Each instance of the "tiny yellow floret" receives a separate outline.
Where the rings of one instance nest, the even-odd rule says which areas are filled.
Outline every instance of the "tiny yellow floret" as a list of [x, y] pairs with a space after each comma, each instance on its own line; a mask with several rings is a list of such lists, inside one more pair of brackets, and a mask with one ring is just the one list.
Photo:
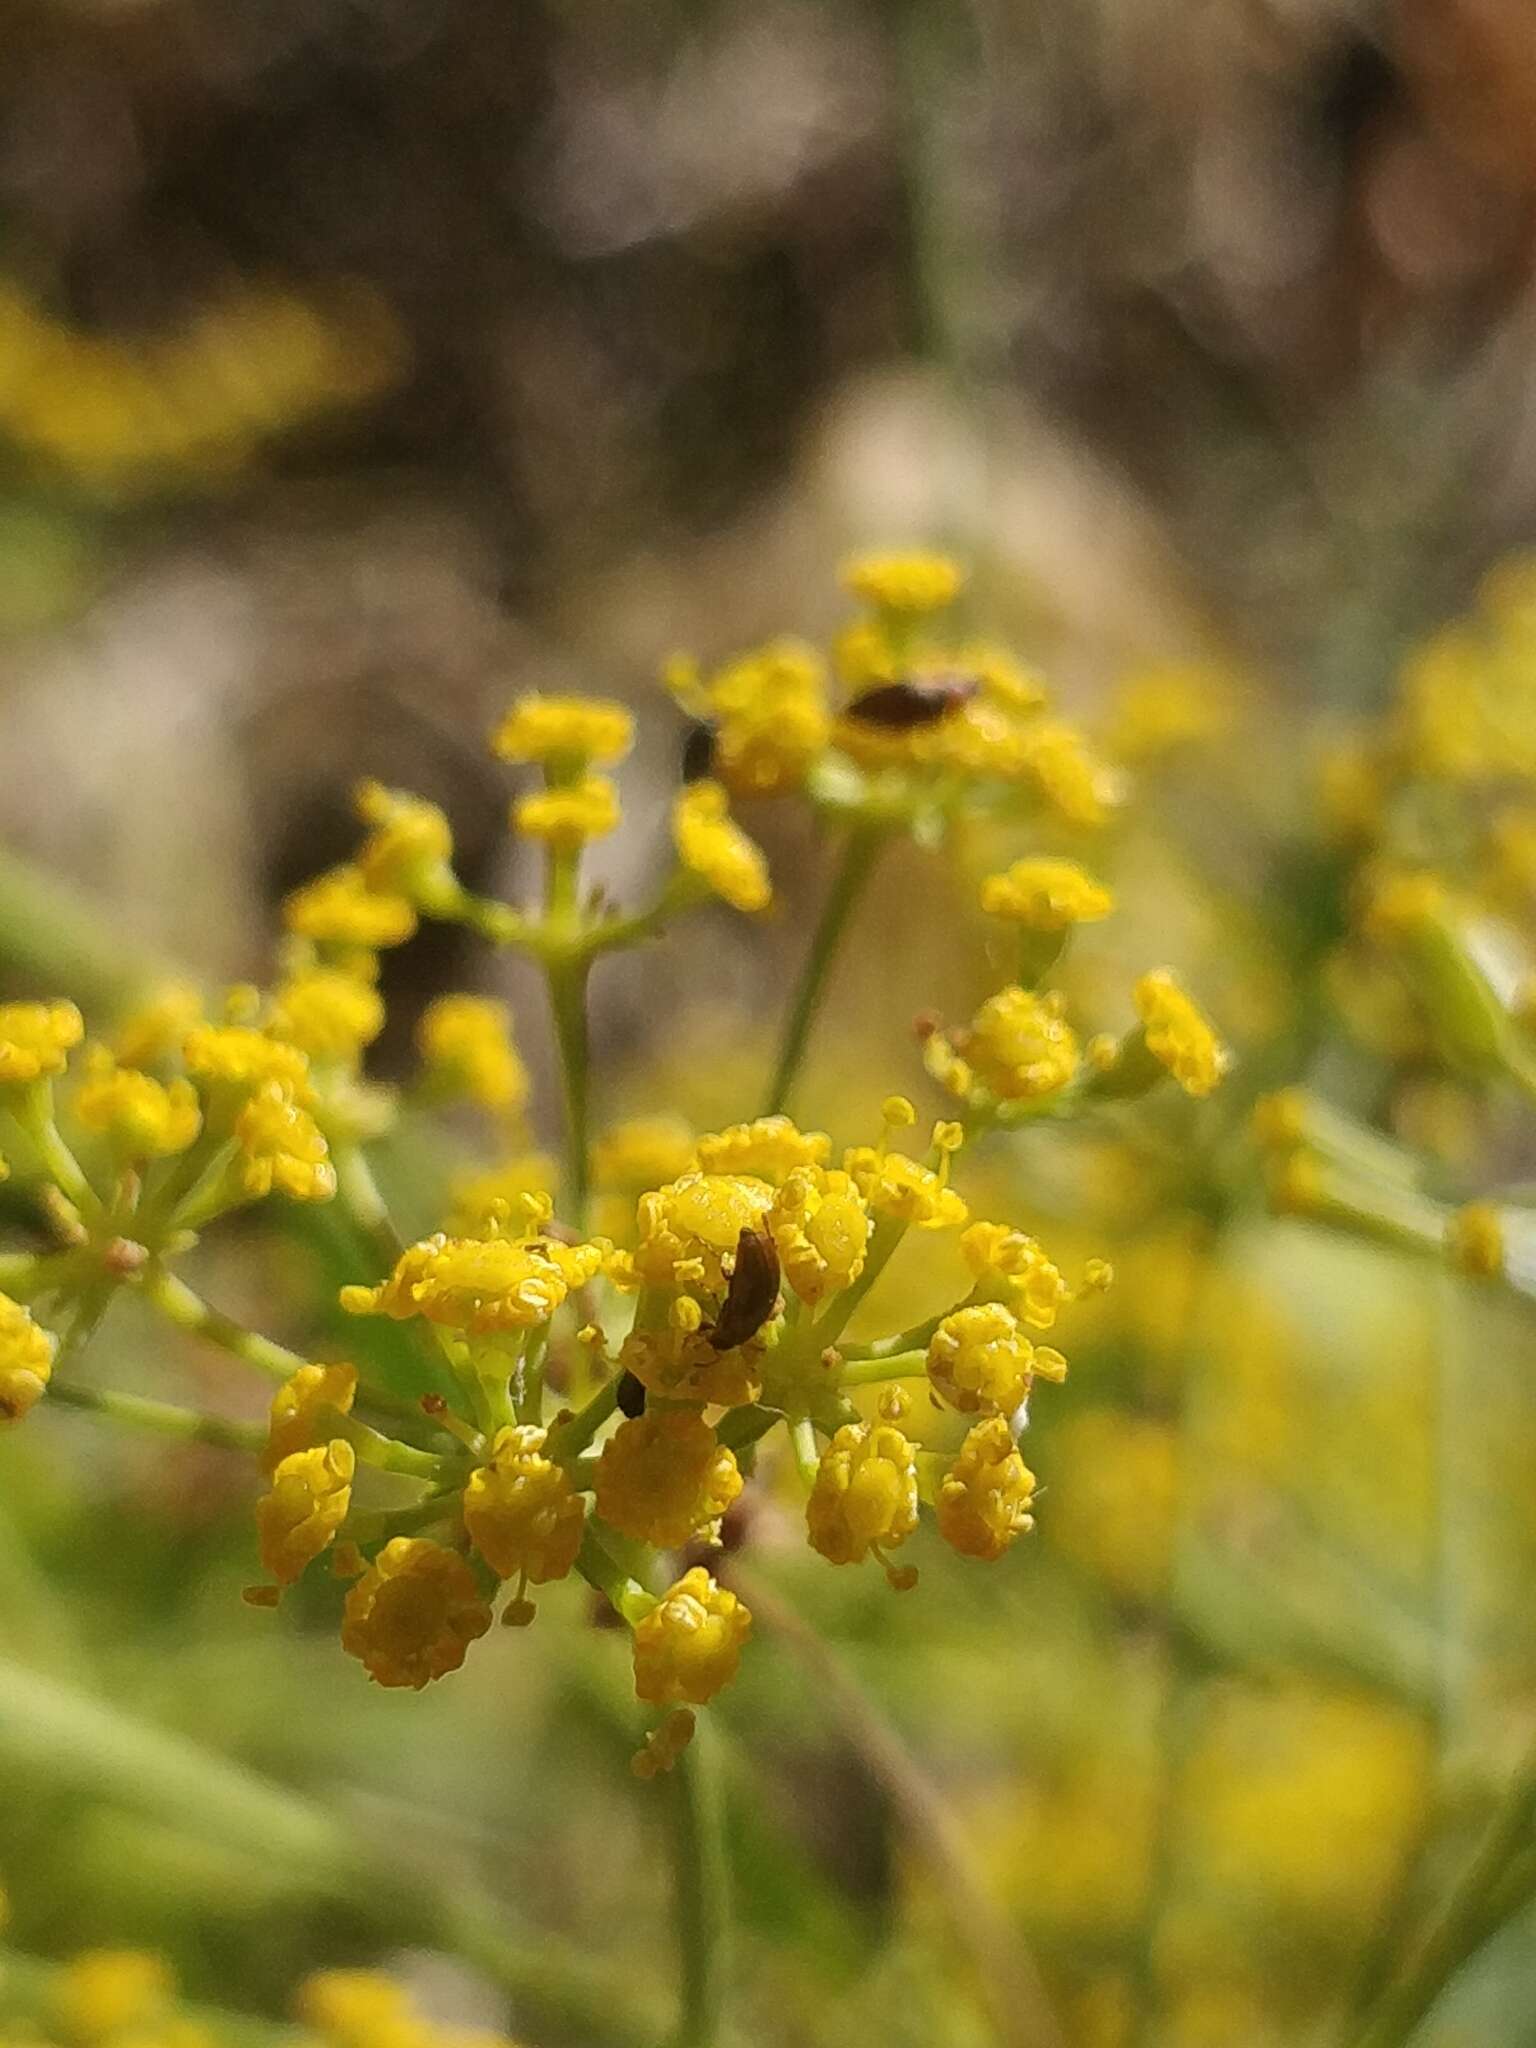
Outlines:
[[417, 1043], [430, 1078], [448, 1093], [459, 1094], [502, 1115], [511, 1115], [526, 1105], [529, 1089], [528, 1075], [513, 1040], [511, 1018], [507, 1005], [495, 999], [467, 994], [450, 994], [435, 999], [424, 1011], [417, 1030]]
[[950, 1405], [965, 1413], [985, 1409], [1012, 1415], [1027, 1398], [1033, 1382], [1036, 1350], [1010, 1308], [998, 1301], [965, 1305], [944, 1318], [930, 1342], [926, 1367], [933, 1387]]
[[1217, 1087], [1230, 1064], [1230, 1054], [1211, 1025], [1169, 969], [1152, 971], [1138, 979], [1132, 994], [1142, 1021], [1147, 1048], [1169, 1071], [1188, 1095], [1198, 1098], [1208, 1095]]
[[19, 1002], [0, 1004], [0, 1084], [30, 1082], [64, 1072], [69, 1051], [81, 1041], [84, 1028], [81, 1014], [73, 1002]]
[[291, 1584], [331, 1543], [348, 1515], [356, 1458], [350, 1443], [338, 1439], [287, 1455], [276, 1465], [270, 1490], [257, 1503], [256, 1516], [262, 1566], [279, 1586]]
[[84, 1127], [105, 1136], [122, 1159], [139, 1160], [173, 1155], [186, 1149], [197, 1138], [202, 1119], [195, 1091], [187, 1080], [179, 1077], [165, 1084], [130, 1066], [119, 1066], [106, 1047], [93, 1047], [87, 1057], [86, 1075], [74, 1100], [75, 1115]]
[[732, 907], [746, 914], [766, 910], [772, 895], [766, 862], [760, 849], [730, 817], [727, 792], [719, 782], [704, 779], [682, 790], [675, 801], [672, 820], [674, 844], [683, 868], [699, 878]]
[[564, 1469], [545, 1454], [547, 1431], [531, 1424], [503, 1428], [496, 1436], [490, 1461], [473, 1472], [464, 1493], [464, 1522], [474, 1547], [500, 1578], [539, 1584], [563, 1578], [572, 1569], [582, 1538], [586, 1514], [581, 1497], [574, 1492]]
[[1019, 1536], [1033, 1528], [1032, 1506], [1035, 1479], [1018, 1452], [1003, 1416], [991, 1416], [971, 1427], [956, 1459], [939, 1486], [936, 1507], [937, 1526], [943, 1539], [962, 1556], [995, 1562]]
[[514, 763], [536, 763], [568, 768], [591, 762], [610, 764], [623, 759], [633, 745], [634, 719], [628, 709], [616, 701], [578, 696], [530, 693], [517, 698], [491, 738], [492, 749], [501, 759]]
[[884, 1563], [883, 1553], [902, 1544], [918, 1525], [918, 1492], [915, 1447], [892, 1421], [847, 1424], [839, 1428], [820, 1460], [807, 1504], [807, 1531], [812, 1547], [834, 1564], [858, 1563], [872, 1553]]
[[1078, 923], [1096, 921], [1109, 915], [1115, 905], [1112, 895], [1076, 863], [1062, 859], [1036, 858], [1019, 860], [1005, 871], [987, 876], [981, 884], [980, 901], [983, 911], [1040, 932], [1060, 932]]
[[51, 1376], [56, 1345], [52, 1335], [35, 1322], [26, 1306], [0, 1293], [0, 1423], [18, 1422], [42, 1397]]
[[493, 1617], [469, 1565], [461, 1556], [427, 1538], [397, 1537], [388, 1542], [346, 1596], [341, 1638], [343, 1650], [361, 1660], [374, 1680], [382, 1686], [418, 1689], [461, 1666], [470, 1644], [488, 1631]]
[[574, 851], [612, 832], [620, 822], [621, 814], [617, 788], [607, 777], [589, 775], [574, 783], [534, 791], [518, 799], [512, 807], [511, 821], [515, 831], [563, 851]]
[[603, 1448], [596, 1473], [595, 1500], [598, 1515], [622, 1534], [660, 1549], [679, 1548], [700, 1533], [716, 1530], [722, 1516], [741, 1492], [742, 1481], [733, 1452], [718, 1443], [715, 1431], [696, 1410], [653, 1410], [623, 1422]]
[[929, 552], [916, 551], [901, 553], [871, 553], [849, 559], [842, 568], [841, 580], [847, 592], [878, 610], [919, 617], [943, 609], [953, 602], [964, 582], [964, 573], [958, 563], [946, 556]]
[[720, 1587], [702, 1566], [695, 1566], [681, 1577], [635, 1628], [633, 1648], [635, 1689], [640, 1700], [656, 1705], [706, 1705], [737, 1673], [741, 1648], [751, 1635], [751, 1613], [734, 1593]]
[[330, 1439], [334, 1432], [334, 1415], [351, 1413], [359, 1379], [355, 1369], [347, 1363], [307, 1363], [297, 1368], [276, 1392], [270, 1407], [268, 1441], [263, 1454], [263, 1466], [269, 1475], [290, 1455]]
[[417, 926], [417, 908], [401, 894], [375, 891], [361, 869], [353, 864], [344, 864], [330, 870], [291, 893], [284, 902], [284, 923], [290, 932], [320, 944], [343, 948], [379, 949], [396, 946], [412, 938]]

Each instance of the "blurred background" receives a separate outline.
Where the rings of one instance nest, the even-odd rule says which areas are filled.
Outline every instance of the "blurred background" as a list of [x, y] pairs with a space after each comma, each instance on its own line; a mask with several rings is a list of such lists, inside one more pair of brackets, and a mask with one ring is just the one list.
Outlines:
[[[1536, 16], [1519, 0], [291, 0], [11, 0], [0, 105], [0, 982], [108, 1005], [155, 962], [213, 982], [263, 971], [282, 893], [352, 845], [351, 786], [370, 774], [446, 805], [473, 884], [525, 888], [485, 730], [517, 689], [595, 689], [645, 708], [624, 823], [594, 864], [627, 897], [661, 864], [684, 724], [655, 681], [679, 648], [711, 663], [775, 631], [822, 636], [842, 619], [835, 565], [853, 546], [939, 543], [972, 563], [971, 616], [1043, 666], [1062, 702], [1137, 772], [1130, 821], [1086, 855], [1118, 882], [1126, 913], [1075, 969], [1074, 995], [1106, 1004], [1154, 959], [1186, 968], [1242, 1056], [1225, 1108], [1125, 1135], [1019, 1140], [976, 1161], [986, 1200], [1073, 1255], [1108, 1250], [1122, 1284], [1063, 1333], [1074, 1377], [1036, 1426], [1040, 1534], [987, 1575], [933, 1554], [912, 1601], [806, 1556], [789, 1518], [761, 1520], [762, 1640], [724, 1710], [738, 1907], [739, 2040], [1220, 2048], [1323, 2040], [1460, 1862], [1536, 1705], [1530, 1329], [1524, 1315], [1445, 1276], [1268, 1220], [1234, 1153], [1254, 1093], [1305, 1072], [1450, 1162], [1530, 1174], [1525, 1127], [1429, 1070], [1349, 1039], [1327, 989], [1348, 870], [1313, 795], [1324, 744], [1390, 706], [1404, 655], [1536, 531]], [[666, 2010], [659, 1822], [624, 1770], [634, 1737], [612, 1641], [572, 1624], [497, 1643], [425, 1699], [368, 1691], [317, 1613], [278, 1627], [242, 1608], [251, 1477], [237, 1459], [106, 1439], [90, 1421], [45, 1415], [0, 1447], [0, 1847], [19, 1946], [50, 1956], [103, 1939], [164, 1946], [198, 1993], [276, 2013], [305, 1967], [393, 1957], [456, 2014], [508, 2017], [477, 1957], [488, 1917], [527, 1943], [528, 1981], [510, 2016], [531, 2042], [606, 2041], [614, 2007]], [[763, 932], [721, 917], [599, 979], [600, 1107], [727, 1121], [758, 1088], [775, 1014], [819, 899], [822, 853], [808, 816], [784, 805], [745, 820], [770, 850], [783, 908]], [[904, 850], [848, 949], [802, 1108], [851, 1139], [885, 1090], [913, 1082], [912, 1014], [966, 1011], [991, 974], [969, 902], [982, 844], [952, 863]], [[533, 1066], [549, 1061], [538, 996], [455, 934], [430, 933], [393, 960], [386, 1076], [423, 1001], [453, 985], [510, 993]], [[1492, 2048], [1535, 2040], [1536, 1948], [1528, 1921], [1496, 1942], [1423, 2038]], [[215, 1291], [256, 1320], [291, 1286], [293, 1246], [252, 1232], [221, 1252]], [[194, 1800], [108, 1766], [127, 1726], [212, 1774]], [[223, 1367], [143, 1331], [153, 1372], [236, 1407]], [[602, 2024], [569, 1987], [589, 1966], [617, 1992]], [[358, 1880], [386, 1840], [403, 1881]]]

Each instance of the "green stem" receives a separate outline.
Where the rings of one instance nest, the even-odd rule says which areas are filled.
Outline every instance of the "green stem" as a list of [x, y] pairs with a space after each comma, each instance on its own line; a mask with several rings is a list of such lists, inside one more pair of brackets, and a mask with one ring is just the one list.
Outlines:
[[588, 1196], [589, 1145], [588, 1136], [588, 1053], [587, 986], [590, 962], [583, 957], [549, 962], [547, 977], [560, 1069], [564, 1111], [564, 1164], [562, 1185], [564, 1220], [579, 1232], [584, 1231]]
[[616, 1374], [593, 1394], [586, 1404], [566, 1421], [551, 1431], [547, 1446], [547, 1455], [562, 1461], [573, 1459], [588, 1447], [600, 1428], [616, 1410], [620, 1377]]
[[797, 1081], [811, 1031], [843, 933], [869, 879], [886, 837], [886, 829], [866, 822], [852, 826], [814, 934], [789, 1013], [764, 1107], [765, 1114], [783, 1113]]
[[28, 1085], [13, 1111], [16, 1121], [33, 1145], [47, 1174], [70, 1201], [87, 1217], [100, 1217], [102, 1206], [79, 1162], [59, 1131], [54, 1118], [52, 1088], [46, 1079]]
[[1536, 1842], [1536, 1749], [1532, 1750], [1519, 1770], [1472, 1861], [1411, 1966], [1381, 1995], [1359, 2031], [1348, 2036], [1352, 2048], [1403, 2048], [1452, 1980], [1529, 1896], [1527, 1887], [1503, 1888], [1512, 1864]]
[[258, 1451], [265, 1443], [267, 1432], [262, 1426], [231, 1421], [128, 1393], [64, 1383], [55, 1378], [49, 1384], [48, 1399], [54, 1403], [96, 1413], [118, 1423], [188, 1442], [200, 1442], [246, 1452]]
[[668, 1780], [674, 1876], [673, 1904], [680, 1980], [680, 2014], [672, 2048], [714, 2048], [720, 2038], [725, 2001], [730, 1920], [730, 1889], [721, 1780], [715, 1733], [704, 1716], [697, 1727], [692, 1741], [674, 1766]]
[[846, 1362], [838, 1376], [838, 1385], [844, 1388], [883, 1383], [896, 1379], [916, 1376], [925, 1370], [927, 1362], [927, 1349], [913, 1349], [871, 1358]]
[[307, 1362], [303, 1357], [259, 1333], [249, 1330], [204, 1302], [186, 1283], [158, 1263], [145, 1266], [138, 1283], [143, 1298], [175, 1325], [220, 1347], [272, 1379], [283, 1382]]

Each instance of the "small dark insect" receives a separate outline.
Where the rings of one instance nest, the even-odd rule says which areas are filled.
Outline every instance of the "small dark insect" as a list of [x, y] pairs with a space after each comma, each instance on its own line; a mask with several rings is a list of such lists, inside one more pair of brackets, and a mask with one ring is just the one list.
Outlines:
[[681, 760], [681, 776], [684, 783], [693, 783], [709, 776], [713, 773], [715, 737], [714, 727], [706, 721], [696, 720], [691, 723], [684, 738]]
[[620, 1412], [628, 1419], [636, 1419], [646, 1411], [646, 1387], [633, 1373], [626, 1370], [619, 1379], [616, 1394], [616, 1404]]
[[771, 1316], [777, 1300], [780, 1282], [780, 1261], [772, 1239], [763, 1232], [744, 1227], [739, 1234], [734, 1267], [721, 1313], [708, 1334], [711, 1345], [717, 1352], [735, 1348], [753, 1336]]
[[877, 686], [850, 701], [844, 714], [858, 721], [896, 732], [935, 723], [974, 697], [979, 686], [975, 678], [957, 674], [912, 678]]

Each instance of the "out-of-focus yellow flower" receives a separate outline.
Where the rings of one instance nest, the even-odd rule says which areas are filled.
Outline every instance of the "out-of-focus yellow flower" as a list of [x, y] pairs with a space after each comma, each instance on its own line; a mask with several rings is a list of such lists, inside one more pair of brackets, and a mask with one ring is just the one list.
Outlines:
[[821, 1457], [807, 1503], [807, 1531], [812, 1547], [834, 1564], [859, 1563], [872, 1553], [884, 1565], [884, 1553], [904, 1543], [918, 1524], [918, 1491], [915, 1447], [894, 1422], [878, 1420], [841, 1426]]
[[364, 1048], [377, 1037], [385, 1021], [384, 1003], [377, 989], [363, 976], [337, 968], [313, 967], [292, 972], [275, 990], [269, 1030], [276, 1036], [299, 1047], [313, 1060], [355, 1063]]
[[969, 1225], [960, 1237], [960, 1250], [980, 1292], [1006, 1301], [1024, 1323], [1035, 1329], [1049, 1329], [1071, 1295], [1063, 1276], [1037, 1240], [1007, 1225], [979, 1220]]
[[456, 1177], [450, 1186], [450, 1206], [447, 1222], [449, 1235], [468, 1237], [523, 1236], [532, 1216], [543, 1211], [544, 1200], [553, 1195], [558, 1179], [558, 1166], [550, 1154], [528, 1151], [514, 1156], [495, 1167]]
[[988, 913], [1040, 932], [1061, 932], [1080, 922], [1098, 921], [1111, 913], [1114, 901], [1110, 892], [1095, 881], [1081, 866], [1071, 861], [1043, 857], [1019, 860], [1004, 872], [985, 877], [980, 890], [981, 908]]
[[1080, 1052], [1077, 1036], [1063, 1016], [1063, 999], [1054, 993], [1042, 997], [1013, 984], [1001, 990], [984, 1002], [957, 1044], [965, 1062], [987, 1091], [1003, 1101], [1035, 1100], [1057, 1093], [1071, 1083], [1078, 1071]]
[[461, 1094], [504, 1116], [517, 1112], [527, 1103], [529, 1077], [513, 1041], [510, 1012], [505, 1004], [494, 999], [467, 994], [451, 994], [437, 998], [427, 1006], [417, 1028], [417, 1042], [429, 1077], [447, 1093]]
[[1147, 760], [1213, 740], [1231, 728], [1235, 699], [1230, 676], [1220, 668], [1208, 664], [1166, 662], [1140, 668], [1123, 677], [1113, 696], [1109, 742], [1114, 752], [1127, 761]]
[[391, 789], [374, 780], [365, 780], [356, 787], [355, 804], [360, 819], [371, 828], [356, 858], [368, 889], [379, 895], [403, 898], [419, 909], [428, 910], [453, 900], [458, 890], [452, 866], [453, 842], [450, 824], [439, 807], [411, 793]]
[[463, 1511], [466, 1529], [477, 1551], [500, 1578], [539, 1584], [564, 1577], [571, 1570], [582, 1539], [586, 1513], [563, 1468], [546, 1455], [547, 1430], [531, 1425], [517, 1425], [498, 1431], [489, 1462], [475, 1469], [465, 1490]]
[[1064, 722], [1040, 720], [1025, 728], [1018, 739], [1016, 771], [1020, 778], [1030, 782], [1067, 823], [1084, 828], [1099, 828], [1126, 799], [1125, 778], [1099, 758], [1081, 731]]
[[148, 2026], [161, 2018], [175, 1991], [175, 1981], [167, 1961], [159, 1955], [131, 1949], [94, 1949], [75, 1956], [60, 1972], [54, 1986], [53, 2005], [59, 2022], [66, 2032], [90, 2044], [105, 2043], [131, 2029]]
[[328, 1201], [335, 1195], [337, 1182], [326, 1141], [312, 1114], [277, 1081], [269, 1079], [252, 1092], [236, 1119], [235, 1136], [244, 1158], [243, 1176], [246, 1194], [259, 1199], [276, 1190], [298, 1201]]
[[455, 1239], [439, 1233], [405, 1250], [388, 1279], [377, 1287], [349, 1286], [341, 1291], [342, 1307], [354, 1314], [384, 1314], [398, 1320], [420, 1315], [429, 1321], [475, 1335], [534, 1327], [547, 1322], [569, 1293], [596, 1275], [603, 1262], [603, 1248], [594, 1244], [570, 1246], [542, 1239]]
[[696, 1566], [687, 1572], [634, 1628], [634, 1674], [637, 1697], [656, 1705], [707, 1704], [737, 1673], [741, 1649], [751, 1635], [752, 1615], [733, 1593], [720, 1587], [702, 1567]]
[[416, 907], [401, 894], [374, 891], [360, 867], [343, 863], [289, 894], [284, 903], [284, 920], [288, 930], [317, 944], [371, 950], [396, 946], [412, 938], [417, 926]]
[[43, 1395], [52, 1372], [55, 1344], [50, 1334], [34, 1321], [27, 1307], [0, 1293], [0, 1424], [21, 1420]]
[[1446, 1245], [1449, 1256], [1462, 1271], [1475, 1278], [1486, 1279], [1498, 1278], [1505, 1270], [1505, 1233], [1502, 1218], [1496, 1205], [1487, 1201], [1474, 1201], [1457, 1210], [1446, 1226]]
[[270, 1408], [268, 1441], [263, 1454], [263, 1466], [270, 1476], [288, 1456], [329, 1440], [334, 1430], [334, 1415], [351, 1413], [359, 1381], [355, 1368], [347, 1363], [308, 1363], [297, 1368], [275, 1393]]
[[1119, 1408], [1095, 1406], [1068, 1416], [1053, 1432], [1053, 1481], [1048, 1531], [1059, 1550], [1106, 1581], [1117, 1593], [1144, 1601], [1155, 1600], [1166, 1585], [1178, 1495], [1178, 1444], [1175, 1432], [1164, 1422]]
[[487, 1632], [493, 1618], [470, 1566], [454, 1552], [424, 1537], [397, 1537], [388, 1542], [347, 1595], [341, 1637], [343, 1650], [361, 1660], [374, 1680], [382, 1686], [418, 1689], [460, 1667], [471, 1643]]
[[270, 1490], [257, 1504], [256, 1517], [263, 1568], [279, 1586], [291, 1584], [331, 1543], [348, 1515], [356, 1458], [350, 1443], [338, 1439], [287, 1455], [276, 1465]]
[[69, 1051], [82, 1040], [84, 1026], [81, 1014], [73, 1002], [20, 1002], [0, 1004], [0, 1083], [26, 1083], [64, 1072]]
[[936, 1171], [902, 1154], [882, 1147], [852, 1147], [844, 1154], [844, 1168], [874, 1214], [929, 1230], [963, 1226], [968, 1216], [966, 1205], [957, 1192], [947, 1184], [947, 1156], [942, 1171]]
[[106, 1047], [93, 1047], [87, 1058], [86, 1075], [74, 1099], [74, 1111], [82, 1126], [107, 1137], [116, 1151], [126, 1159], [145, 1159], [176, 1154], [190, 1146], [198, 1134], [202, 1120], [196, 1094], [189, 1082], [179, 1077], [165, 1084], [132, 1067], [119, 1066]]
[[1001, 1556], [1019, 1536], [1034, 1527], [1031, 1510], [1035, 1480], [1019, 1453], [1003, 1416], [993, 1416], [976, 1423], [968, 1433], [956, 1460], [939, 1485], [936, 1507], [938, 1530], [946, 1542], [962, 1556], [991, 1561]]
[[537, 763], [570, 773], [588, 763], [614, 764], [628, 754], [633, 743], [634, 717], [621, 703], [597, 698], [529, 693], [516, 700], [492, 736], [492, 748], [501, 759], [518, 764]]
[[964, 574], [957, 562], [942, 555], [915, 551], [906, 553], [872, 553], [851, 558], [843, 567], [841, 581], [850, 594], [880, 611], [921, 617], [943, 609], [953, 602], [963, 584]]
[[630, 1538], [663, 1549], [677, 1548], [714, 1527], [741, 1492], [742, 1480], [732, 1451], [718, 1443], [715, 1431], [697, 1411], [657, 1409], [624, 1421], [602, 1449], [595, 1480], [595, 1504], [603, 1520]]
[[573, 851], [614, 831], [621, 819], [618, 789], [608, 777], [589, 775], [576, 782], [534, 791], [516, 800], [512, 809], [512, 826], [524, 836], [545, 842], [556, 850]]
[[206, 1086], [249, 1092], [270, 1083], [295, 1097], [308, 1101], [312, 1097], [308, 1057], [299, 1047], [243, 1024], [216, 1025], [200, 1024], [188, 1032], [182, 1051], [189, 1073]]
[[711, 756], [713, 771], [732, 794], [741, 797], [777, 795], [798, 787], [831, 738], [831, 719], [827, 703], [825, 665], [815, 651], [799, 642], [782, 639], [734, 661], [705, 682], [691, 663], [673, 663], [666, 680], [684, 707], [706, 718], [713, 726]]
[[1230, 1054], [1210, 1024], [1170, 970], [1160, 968], [1140, 977], [1132, 993], [1142, 1021], [1147, 1050], [1171, 1073], [1187, 1094], [1200, 1099], [1214, 1091], [1230, 1065]]
[[702, 880], [729, 905], [747, 914], [766, 910], [772, 895], [766, 862], [760, 849], [730, 817], [726, 789], [718, 782], [703, 779], [682, 790], [675, 801], [672, 822], [675, 847], [682, 867]]
[[112, 1051], [121, 1063], [138, 1068], [150, 1067], [180, 1053], [188, 1034], [205, 1019], [202, 992], [191, 982], [169, 981], [159, 985], [123, 1018], [110, 1042]]

